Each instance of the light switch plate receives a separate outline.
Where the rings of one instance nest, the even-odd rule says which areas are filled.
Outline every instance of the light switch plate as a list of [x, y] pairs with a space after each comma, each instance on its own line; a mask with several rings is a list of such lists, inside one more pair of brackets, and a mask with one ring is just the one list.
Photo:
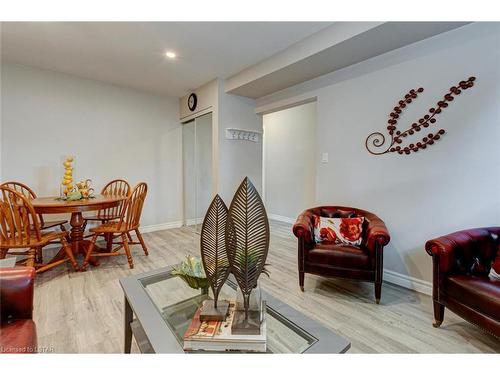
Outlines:
[[329, 161], [329, 154], [327, 152], [323, 152], [322, 155], [321, 162], [324, 163], [328, 163]]

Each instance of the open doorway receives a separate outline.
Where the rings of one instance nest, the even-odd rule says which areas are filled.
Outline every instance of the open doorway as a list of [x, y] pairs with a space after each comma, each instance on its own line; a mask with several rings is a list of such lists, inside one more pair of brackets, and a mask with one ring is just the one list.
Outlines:
[[263, 115], [263, 126], [264, 130], [263, 145], [263, 188], [264, 202], [270, 219], [293, 223], [300, 212], [313, 206], [315, 202], [316, 156], [316, 103], [315, 101]]

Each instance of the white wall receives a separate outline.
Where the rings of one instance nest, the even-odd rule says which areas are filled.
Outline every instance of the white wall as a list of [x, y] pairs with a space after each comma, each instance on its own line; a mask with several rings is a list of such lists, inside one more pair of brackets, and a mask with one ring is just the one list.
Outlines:
[[271, 217], [279, 216], [293, 220], [307, 207], [311, 207], [315, 201], [316, 155], [316, 101], [287, 109], [263, 115], [264, 137], [264, 170], [265, 200], [266, 208]]
[[[426, 291], [432, 278], [431, 258], [423, 251], [426, 240], [460, 229], [500, 224], [500, 89], [500, 25], [491, 23], [476, 23], [394, 51], [258, 100], [257, 111], [266, 111], [311, 97], [317, 97], [316, 204], [337, 204], [364, 208], [377, 214], [386, 222], [392, 238], [384, 253], [384, 267], [392, 272], [424, 281], [423, 286]], [[425, 91], [405, 112], [398, 125], [402, 130], [419, 118], [444, 95], [451, 86], [472, 75], [477, 77], [476, 85], [462, 94], [445, 109], [432, 129], [446, 128], [447, 134], [429, 149], [407, 156], [391, 154], [379, 156], [370, 155], [364, 148], [365, 138], [374, 131], [384, 131], [390, 110], [410, 88], [424, 87]], [[329, 152], [329, 164], [320, 164], [321, 152]]]
[[178, 118], [178, 98], [163, 97], [58, 73], [16, 65], [2, 64], [1, 99], [1, 118], [2, 126], [1, 143], [2, 181], [15, 180], [22, 181], [33, 187], [39, 195], [58, 194], [62, 171], [61, 158], [67, 155], [75, 155], [75, 179], [91, 178], [98, 190], [108, 181], [115, 178], [126, 178], [132, 185], [144, 180], [149, 186], [148, 197], [143, 211], [142, 226], [182, 220], [182, 179], [181, 130]]

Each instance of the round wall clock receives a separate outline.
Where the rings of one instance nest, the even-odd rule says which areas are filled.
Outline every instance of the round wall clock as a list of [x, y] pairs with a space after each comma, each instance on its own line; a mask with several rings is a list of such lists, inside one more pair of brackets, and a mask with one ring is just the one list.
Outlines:
[[190, 111], [194, 111], [196, 109], [197, 103], [197, 97], [195, 93], [192, 93], [188, 98], [188, 109], [189, 107]]

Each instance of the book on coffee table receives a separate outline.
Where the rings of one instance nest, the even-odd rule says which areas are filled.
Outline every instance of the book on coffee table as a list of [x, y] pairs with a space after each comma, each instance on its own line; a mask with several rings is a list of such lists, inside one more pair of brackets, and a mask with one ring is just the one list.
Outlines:
[[201, 306], [196, 312], [191, 323], [184, 336], [184, 343], [183, 348], [187, 351], [231, 351], [254, 352], [266, 352], [266, 324], [265, 315], [262, 323], [260, 335], [233, 335], [231, 332], [231, 327], [235, 311], [235, 301], [230, 301], [228, 314], [225, 320], [221, 321], [201, 321], [200, 316]]

